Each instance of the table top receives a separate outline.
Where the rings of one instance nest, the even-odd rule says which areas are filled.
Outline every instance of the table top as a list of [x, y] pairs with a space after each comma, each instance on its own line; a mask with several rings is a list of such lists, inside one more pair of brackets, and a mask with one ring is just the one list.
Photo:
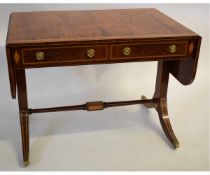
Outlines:
[[9, 24], [6, 45], [11, 92], [13, 98], [16, 98], [16, 87], [17, 83], [16, 74], [16, 70], [20, 69], [44, 67], [59, 66], [67, 66], [89, 64], [98, 64], [117, 63], [143, 61], [170, 61], [170, 73], [174, 75], [179, 82], [186, 85], [192, 83], [195, 77], [201, 41], [201, 37], [192, 31], [156, 9], [114, 9], [112, 10], [67, 11], [54, 11], [32, 12], [15, 12], [11, 14]]
[[198, 36], [197, 34], [156, 9], [116, 9], [114, 10], [102, 10], [80, 11], [62, 11], [28, 12], [15, 12], [11, 14], [7, 39], [7, 45], [28, 44], [51, 43], [84, 41], [103, 40], [118, 40], [150, 38], [159, 38], [182, 37], [187, 37]]

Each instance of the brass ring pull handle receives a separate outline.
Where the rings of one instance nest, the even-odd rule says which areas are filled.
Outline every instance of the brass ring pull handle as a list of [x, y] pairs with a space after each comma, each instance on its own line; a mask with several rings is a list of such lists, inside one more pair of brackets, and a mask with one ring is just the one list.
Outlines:
[[131, 54], [131, 50], [130, 47], [127, 47], [123, 48], [123, 53], [126, 57], [127, 56]]
[[88, 49], [87, 52], [87, 56], [91, 58], [95, 56], [95, 50], [93, 49]]
[[176, 45], [170, 45], [169, 48], [169, 52], [171, 53], [175, 53], [176, 51]]
[[36, 52], [36, 59], [40, 61], [44, 59], [44, 52]]

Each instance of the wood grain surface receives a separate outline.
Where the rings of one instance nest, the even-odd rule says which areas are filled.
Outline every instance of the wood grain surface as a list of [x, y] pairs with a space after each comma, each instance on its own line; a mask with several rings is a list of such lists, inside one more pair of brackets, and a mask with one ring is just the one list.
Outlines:
[[118, 10], [104, 10], [82, 11], [70, 11], [36, 12], [16, 12], [11, 14], [9, 28], [7, 44], [32, 44], [39, 43], [68, 42], [102, 40], [115, 40], [130, 39], [153, 38], [159, 38], [191, 36], [197, 36], [197, 34], [177, 22], [159, 11], [155, 9], [122, 9]]

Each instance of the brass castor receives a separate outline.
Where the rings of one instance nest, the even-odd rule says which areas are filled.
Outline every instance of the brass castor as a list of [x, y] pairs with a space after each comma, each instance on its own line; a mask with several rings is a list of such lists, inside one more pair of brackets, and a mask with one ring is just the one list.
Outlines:
[[181, 146], [180, 145], [179, 142], [175, 142], [177, 143], [174, 143], [174, 148], [177, 149]]
[[27, 167], [29, 164], [30, 163], [28, 159], [27, 161], [23, 161], [25, 167]]

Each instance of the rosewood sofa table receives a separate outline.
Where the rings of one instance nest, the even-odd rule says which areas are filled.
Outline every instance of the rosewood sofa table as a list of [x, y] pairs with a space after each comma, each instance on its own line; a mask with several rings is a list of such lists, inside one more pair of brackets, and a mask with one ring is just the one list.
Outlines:
[[[12, 99], [16, 99], [16, 86], [17, 90], [22, 140], [23, 160], [26, 167], [29, 163], [29, 114], [47, 112], [79, 110], [86, 110], [90, 111], [99, 110], [110, 107], [139, 104], [143, 104], [149, 108], [154, 107], [158, 113], [162, 128], [167, 137], [174, 148], [179, 148], [179, 143], [173, 131], [171, 126], [167, 109], [167, 91], [170, 72], [182, 85], [187, 85], [193, 82], [196, 72], [201, 40], [200, 36], [159, 11], [155, 9], [123, 9], [119, 10], [105, 10], [83, 11], [65, 11], [43, 12], [16, 12], [11, 14], [9, 24], [6, 47]], [[158, 61], [158, 66], [155, 91], [152, 99], [148, 99], [144, 96], [140, 99], [129, 101], [104, 102], [100, 101], [90, 102], [80, 105], [36, 109], [28, 108], [25, 69], [40, 68], [45, 68], [55, 66], [71, 66], [93, 64], [104, 64], [130, 62], [140, 62], [142, 61]]]

